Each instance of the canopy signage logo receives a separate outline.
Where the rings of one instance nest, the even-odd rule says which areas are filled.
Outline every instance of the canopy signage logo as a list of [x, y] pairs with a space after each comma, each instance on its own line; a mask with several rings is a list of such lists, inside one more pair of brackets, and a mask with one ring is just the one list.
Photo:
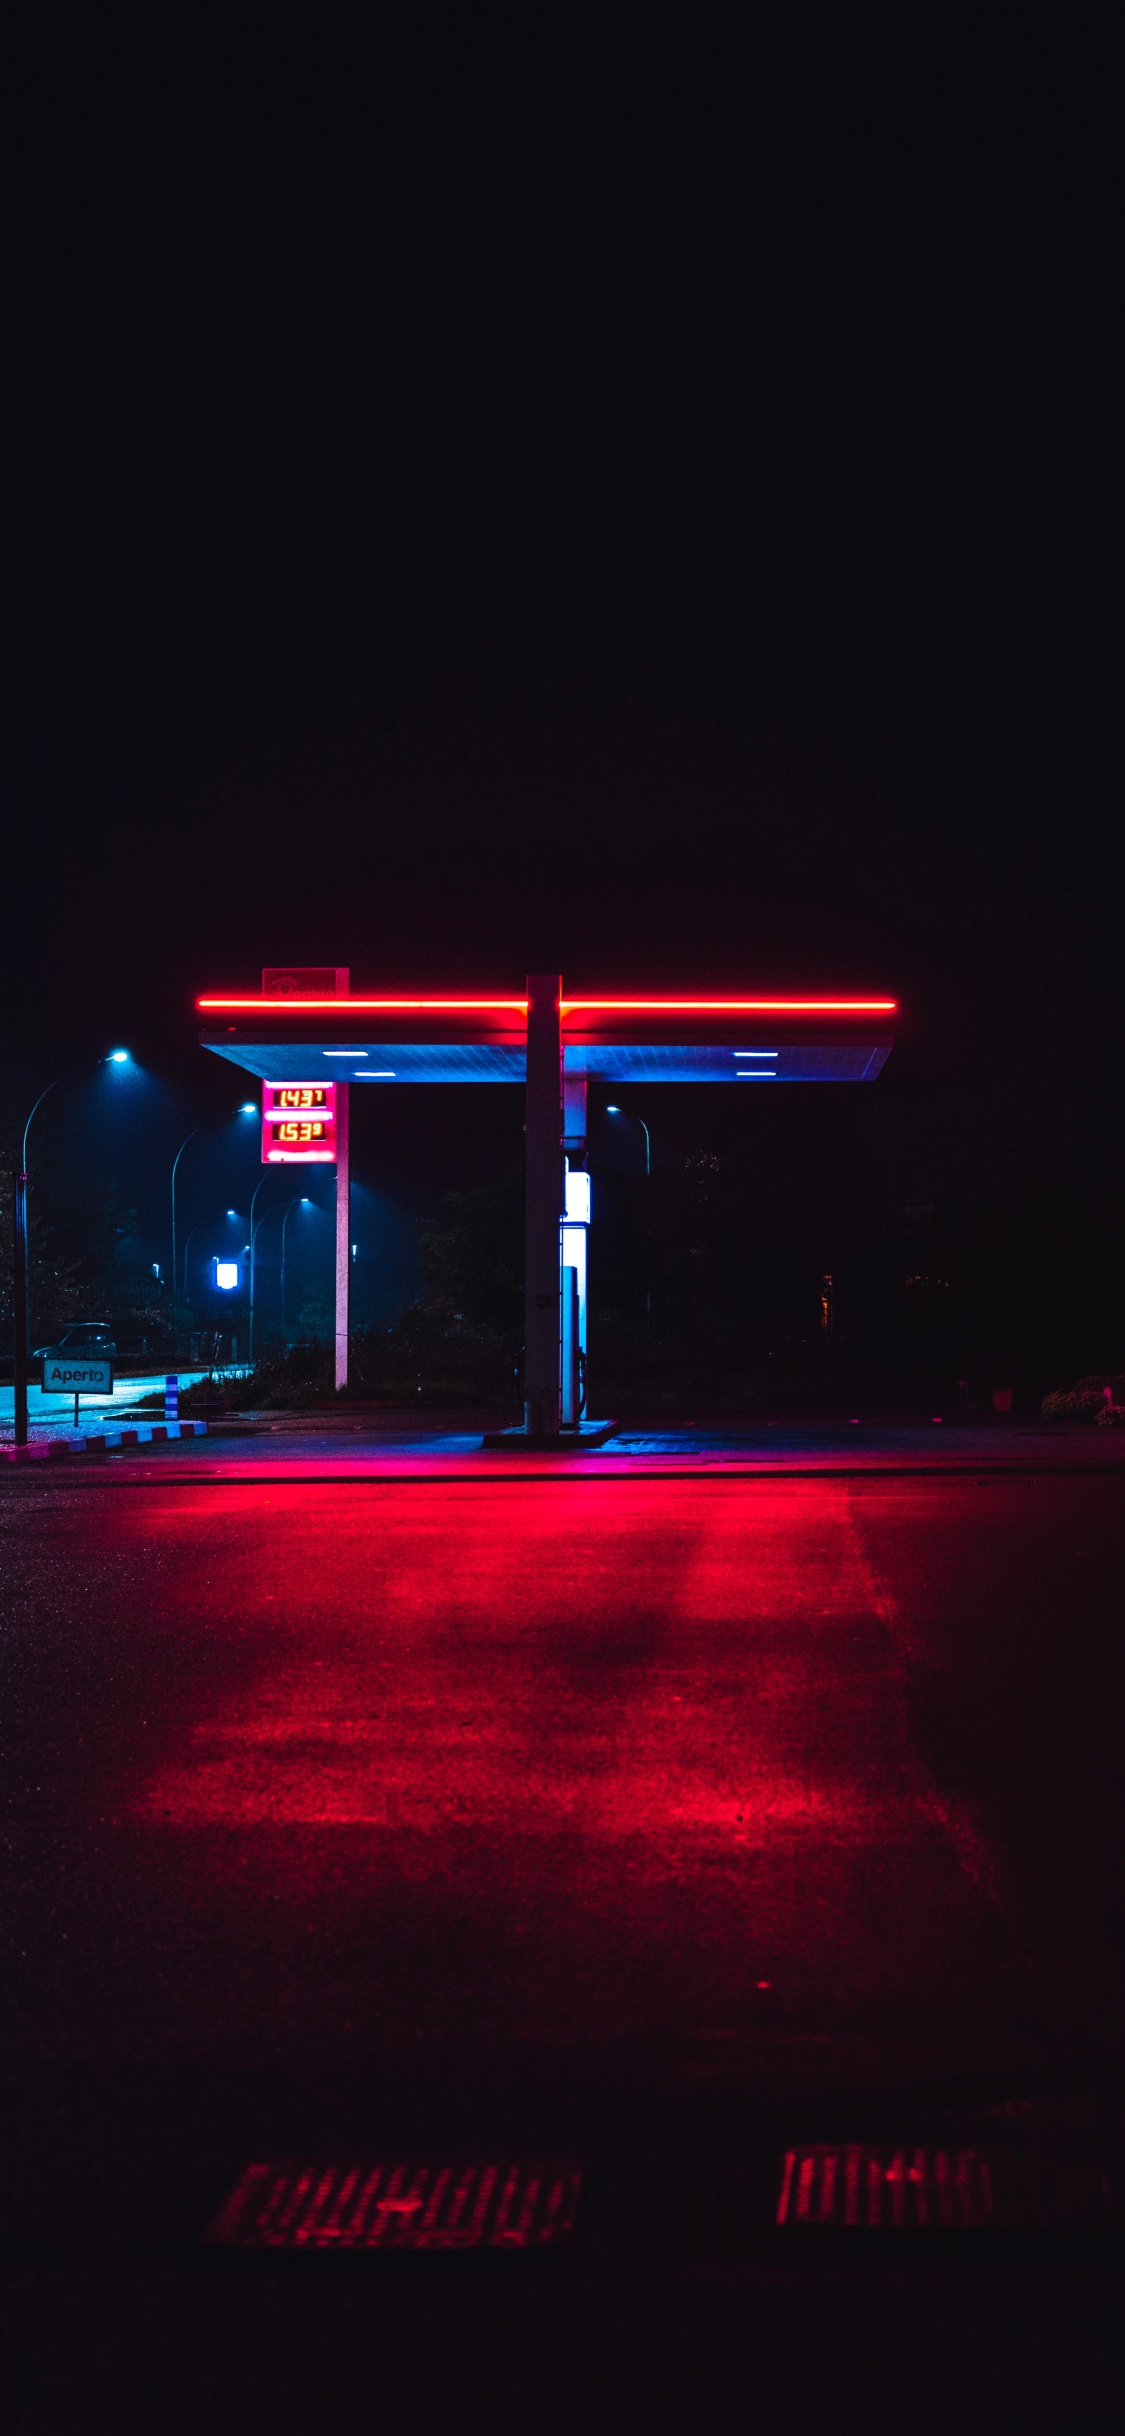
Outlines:
[[329, 1081], [276, 1083], [265, 1080], [263, 1087], [262, 1126], [262, 1160], [268, 1164], [307, 1164], [335, 1162], [337, 1155], [336, 1085]]
[[288, 967], [274, 966], [262, 968], [262, 996], [267, 1000], [309, 1000], [324, 995], [347, 996], [349, 985], [348, 968], [326, 967]]

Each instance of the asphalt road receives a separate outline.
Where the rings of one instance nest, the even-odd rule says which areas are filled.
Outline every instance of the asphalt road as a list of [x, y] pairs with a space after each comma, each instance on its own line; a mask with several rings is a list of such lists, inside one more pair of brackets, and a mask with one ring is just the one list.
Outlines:
[[[187, 1480], [152, 1469], [4, 1480], [5, 1956], [9, 2426], [19, 2431], [327, 2426], [339, 2410], [364, 2424], [581, 2426], [824, 2426], [826, 2414], [891, 2427], [1116, 2426], [1119, 2255], [1112, 2246], [943, 2260], [796, 2254], [768, 2229], [780, 2149], [791, 2138], [917, 2138], [1015, 2115], [1115, 2136], [1123, 2059], [1121, 1477], [1001, 1475], [421, 1481]], [[218, 2268], [194, 2247], [208, 2213], [250, 2157], [402, 2148], [557, 2150], [589, 2159], [594, 2199], [582, 2253], [557, 2274], [387, 2277], [375, 2261], [333, 2274]]]

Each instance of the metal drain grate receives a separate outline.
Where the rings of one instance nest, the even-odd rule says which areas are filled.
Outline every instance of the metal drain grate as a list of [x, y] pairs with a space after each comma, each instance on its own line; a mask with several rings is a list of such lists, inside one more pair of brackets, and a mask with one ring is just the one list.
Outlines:
[[858, 2144], [806, 2146], [785, 2152], [776, 2218], [777, 2224], [916, 2230], [958, 2230], [989, 2227], [1086, 2229], [1111, 2226], [1117, 2219], [1108, 2175], [1098, 2160], [1016, 2148], [879, 2147]]
[[567, 2161], [457, 2164], [403, 2161], [368, 2164], [294, 2163], [249, 2165], [204, 2237], [208, 2243], [238, 2247], [396, 2250], [543, 2249], [567, 2245], [573, 2233], [582, 2181], [581, 2165]]

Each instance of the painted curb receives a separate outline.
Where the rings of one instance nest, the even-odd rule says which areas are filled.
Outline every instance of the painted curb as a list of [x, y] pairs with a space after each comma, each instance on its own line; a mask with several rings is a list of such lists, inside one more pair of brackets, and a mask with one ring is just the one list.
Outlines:
[[113, 1449], [199, 1437], [208, 1434], [206, 1421], [186, 1421], [136, 1426], [103, 1432], [75, 1433], [62, 1437], [32, 1441], [22, 1447], [0, 1446], [0, 1461], [19, 1463], [36, 1460], [57, 1460], [67, 1456], [99, 1453]]
[[207, 1425], [205, 1421], [188, 1420], [155, 1424], [143, 1424], [86, 1435], [85, 1446], [88, 1451], [164, 1442], [207, 1435]]

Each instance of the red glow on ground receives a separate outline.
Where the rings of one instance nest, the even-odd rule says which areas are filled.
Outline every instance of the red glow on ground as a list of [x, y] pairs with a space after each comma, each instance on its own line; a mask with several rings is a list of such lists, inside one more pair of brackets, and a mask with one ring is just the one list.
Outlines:
[[[895, 2003], [907, 1985], [939, 1991], [956, 1941], [961, 1974], [980, 1949], [980, 1919], [909, 1729], [899, 1665], [845, 1482], [644, 1482], [627, 1478], [591, 1491], [581, 1482], [363, 1489], [261, 1484], [206, 1498], [146, 1492], [144, 1528], [208, 1658], [204, 1686], [227, 1639], [234, 1668], [224, 1690], [202, 1701], [134, 1791], [132, 1816], [155, 1833], [202, 1834], [219, 1878], [239, 1868], [238, 1852], [270, 1851], [309, 1901], [340, 1900], [341, 1868], [363, 1919], [409, 1901], [437, 1943], [472, 1932], [504, 1957], [506, 1997], [532, 2036], [640, 2033], [648, 2007], [697, 2027], [759, 2000], [760, 1986], [860, 1985]], [[208, 1563], [199, 1564], [195, 1537], [206, 1515]]]
[[[856, 1776], [791, 1729], [815, 1671], [834, 1672], [833, 1635], [868, 1604], [852, 1548], [804, 1549], [797, 1595], [803, 1623], [794, 1630], [793, 1503], [807, 1494], [757, 1488], [752, 1514], [736, 1495], [722, 1506], [700, 1485], [678, 1484], [663, 1496], [624, 1484], [591, 1502], [580, 1483], [551, 1488], [415, 1491], [408, 1506], [373, 1508], [360, 1491], [239, 1491], [223, 1502], [223, 1532], [235, 1578], [224, 1568], [224, 1598], [266, 1628], [267, 1663], [235, 1699], [204, 1719], [142, 1800], [148, 1814], [179, 1819], [423, 1829], [471, 1825], [529, 1836], [720, 1838], [735, 1845], [789, 1836], [861, 1837], [885, 1830], [885, 1794], [873, 1810], [866, 1763]], [[191, 1516], [167, 1516], [164, 1528], [190, 1539]], [[841, 1491], [816, 1492], [821, 1511], [843, 1508]]]

